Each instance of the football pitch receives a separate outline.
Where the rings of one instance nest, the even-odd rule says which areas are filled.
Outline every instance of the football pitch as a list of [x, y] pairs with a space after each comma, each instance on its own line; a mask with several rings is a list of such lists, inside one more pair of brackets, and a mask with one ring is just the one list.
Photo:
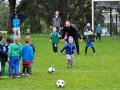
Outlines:
[[[100, 41], [95, 42], [94, 44], [96, 51], [96, 55], [95, 57], [93, 52], [91, 48], [88, 49], [88, 52], [86, 56], [84, 56], [85, 42], [80, 42], [79, 40], [80, 51], [80, 55], [75, 54], [74, 64], [72, 68], [68, 68], [66, 67], [67, 63], [65, 52], [61, 53], [63, 54], [54, 55], [52, 49], [52, 45], [50, 41], [49, 42], [50, 36], [48, 35], [31, 35], [32, 39], [32, 43], [36, 46], [35, 58], [33, 66], [33, 73], [29, 78], [23, 77], [19, 78], [3, 79], [0, 80], [0, 90], [120, 90], [120, 37], [113, 36], [111, 37], [102, 37], [102, 40]], [[62, 79], [65, 81], [65, 85], [63, 88], [59, 88], [56, 86], [56, 82], [58, 79]], [[48, 68], [51, 66], [55, 68], [55, 73], [50, 74], [49, 72], [48, 74]], [[59, 50], [65, 45], [65, 43], [61, 41], [60, 41], [58, 46]], [[24, 45], [24, 37], [26, 36], [22, 36], [22, 40], [21, 41], [22, 45]], [[8, 70], [7, 71], [8, 66], [6, 62], [6, 75]], [[22, 64], [21, 67], [22, 69]]]

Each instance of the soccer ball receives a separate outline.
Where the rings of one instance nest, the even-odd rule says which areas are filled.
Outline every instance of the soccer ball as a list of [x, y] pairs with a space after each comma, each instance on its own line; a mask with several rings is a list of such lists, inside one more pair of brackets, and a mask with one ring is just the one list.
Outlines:
[[59, 87], [64, 87], [65, 83], [64, 80], [59, 80], [61, 79], [57, 80], [56, 84], [58, 88]]
[[52, 67], [51, 66], [48, 70], [49, 73], [51, 73], [55, 72], [55, 69]]

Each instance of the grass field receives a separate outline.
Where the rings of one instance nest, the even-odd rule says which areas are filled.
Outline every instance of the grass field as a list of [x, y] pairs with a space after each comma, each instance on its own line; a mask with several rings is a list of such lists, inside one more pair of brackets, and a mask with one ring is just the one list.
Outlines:
[[[17, 78], [9, 79], [1, 79], [0, 82], [0, 90], [120, 90], [120, 37], [103, 37], [102, 40], [95, 43], [94, 42], [97, 53], [95, 57], [94, 55], [91, 48], [88, 49], [88, 52], [86, 56], [83, 55], [85, 46], [85, 44], [84, 42], [80, 42], [80, 55], [77, 55], [75, 52], [75, 57], [74, 64], [73, 68], [66, 68], [67, 61], [65, 55], [65, 53], [63, 53], [59, 55], [53, 55], [51, 44], [51, 42], [49, 42], [49, 35], [32, 35], [32, 41], [36, 48], [35, 59], [33, 66], [33, 74], [28, 78], [23, 77], [16, 79]], [[65, 82], [65, 86], [62, 88], [58, 88], [56, 85], [57, 78], [58, 79], [63, 79]], [[54, 74], [50, 74], [48, 73], [48, 69], [51, 65], [52, 66], [54, 67], [56, 71]], [[64, 42], [60, 42], [59, 45], [59, 50], [64, 46]], [[22, 36], [22, 40], [21, 43], [24, 44], [24, 37], [26, 36]], [[7, 74], [7, 69], [6, 72]]]

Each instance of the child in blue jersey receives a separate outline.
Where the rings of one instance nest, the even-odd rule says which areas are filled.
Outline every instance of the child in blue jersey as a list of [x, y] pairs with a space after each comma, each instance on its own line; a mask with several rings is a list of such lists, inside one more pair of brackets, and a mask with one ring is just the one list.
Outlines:
[[68, 38], [68, 42], [60, 51], [61, 54], [66, 48], [66, 56], [68, 61], [67, 66], [68, 68], [73, 66], [74, 54], [75, 50], [76, 52], [76, 47], [74, 43], [73, 38], [74, 37], [70, 36]]
[[99, 40], [101, 40], [102, 29], [100, 24], [99, 23], [97, 29], [96, 27], [96, 32], [97, 36], [96, 37], [96, 41], [99, 37]]
[[23, 64], [22, 75], [24, 76], [26, 72], [26, 76], [29, 77], [29, 73], [30, 67], [33, 61], [34, 57], [33, 50], [31, 46], [30, 45], [30, 41], [31, 43], [30, 38], [29, 36], [26, 36], [25, 39], [26, 44], [22, 47], [22, 56]]

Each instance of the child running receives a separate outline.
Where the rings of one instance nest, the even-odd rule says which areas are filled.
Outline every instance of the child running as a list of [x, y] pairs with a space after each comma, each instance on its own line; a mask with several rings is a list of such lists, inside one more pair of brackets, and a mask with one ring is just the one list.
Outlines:
[[74, 43], [73, 38], [74, 37], [70, 36], [68, 38], [68, 42], [60, 51], [61, 54], [66, 48], [66, 56], [68, 61], [67, 66], [67, 68], [69, 68], [73, 66], [74, 54], [75, 50], [76, 52], [76, 47]]

